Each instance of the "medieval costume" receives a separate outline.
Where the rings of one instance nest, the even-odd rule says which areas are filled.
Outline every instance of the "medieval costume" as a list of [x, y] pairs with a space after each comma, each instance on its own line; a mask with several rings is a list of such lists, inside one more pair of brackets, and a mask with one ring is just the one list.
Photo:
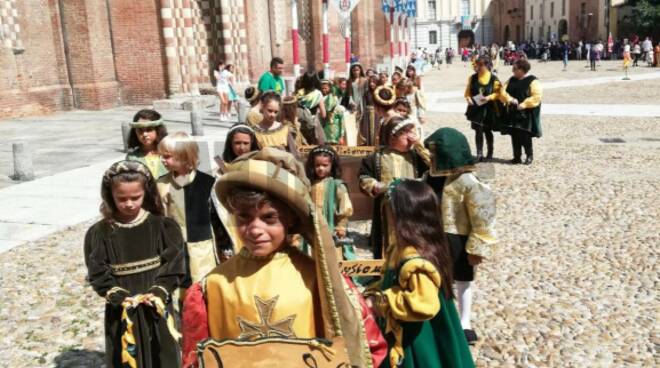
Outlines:
[[501, 84], [497, 77], [489, 71], [481, 73], [476, 73], [471, 76], [468, 81], [464, 96], [469, 102], [465, 115], [471, 123], [471, 127], [475, 132], [475, 140], [477, 152], [477, 158], [479, 161], [483, 160], [483, 151], [484, 135], [486, 139], [487, 150], [486, 159], [490, 161], [493, 157], [494, 141], [493, 130], [497, 130], [496, 124], [502, 109], [499, 103]]
[[[179, 284], [185, 274], [183, 250], [184, 244], [180, 228], [174, 220], [165, 217], [152, 215], [145, 210], [129, 225], [107, 220], [100, 220], [87, 231], [84, 244], [85, 262], [88, 269], [88, 280], [95, 291], [107, 300], [105, 311], [106, 363], [107, 367], [180, 367], [180, 358], [177, 341], [177, 334], [172, 317], [171, 293]], [[136, 302], [127, 302], [126, 297], [132, 297]], [[138, 302], [148, 300], [153, 306]]]
[[308, 144], [324, 144], [324, 133], [319, 123], [319, 106], [324, 101], [324, 97], [320, 90], [314, 89], [309, 92], [303, 89], [298, 91], [296, 96], [299, 108], [298, 111], [298, 118], [300, 125], [300, 130]]
[[503, 97], [508, 103], [514, 99], [518, 101], [518, 106], [509, 105], [504, 120], [505, 132], [511, 135], [513, 152], [513, 163], [520, 163], [521, 159], [522, 149], [524, 148], [526, 156], [525, 164], [531, 164], [533, 160], [533, 151], [532, 138], [539, 138], [542, 136], [541, 119], [541, 107], [542, 91], [541, 84], [535, 76], [527, 74], [521, 79], [511, 77], [507, 83], [505, 89], [506, 93]]
[[431, 151], [432, 161], [430, 177], [446, 177], [442, 188], [432, 186], [435, 191], [441, 195], [441, 213], [444, 227], [454, 263], [454, 278], [457, 287], [458, 301], [461, 313], [461, 323], [466, 332], [466, 336], [470, 342], [476, 341], [476, 335], [471, 328], [470, 320], [472, 296], [471, 283], [474, 279], [474, 267], [468, 262], [468, 256], [472, 255], [487, 259], [491, 256], [496, 240], [495, 226], [496, 199], [489, 186], [481, 182], [473, 173], [476, 169], [467, 140], [463, 134], [452, 128], [440, 128], [425, 140], [425, 146]]
[[232, 250], [232, 243], [217, 214], [216, 209], [211, 200], [211, 191], [216, 180], [211, 176], [198, 170], [193, 170], [187, 175], [174, 177], [172, 173], [160, 178], [157, 183], [158, 188], [165, 211], [165, 215], [175, 220], [181, 228], [186, 245], [185, 249], [187, 278], [181, 286], [188, 287], [193, 282], [197, 282], [217, 265], [223, 250]]
[[[245, 248], [227, 262], [219, 266], [204, 279], [189, 289], [184, 308], [184, 367], [194, 365], [196, 344], [206, 338], [248, 341], [272, 337], [318, 346], [318, 338], [334, 341], [344, 340], [350, 365], [362, 367], [378, 366], [384, 357], [384, 342], [372, 318], [364, 308], [358, 293], [339, 272], [332, 237], [324, 221], [314, 208], [309, 195], [309, 183], [304, 175], [304, 168], [292, 156], [277, 150], [265, 149], [259, 152], [241, 156], [233, 164], [235, 169], [222, 176], [215, 187], [218, 197], [228, 208], [228, 192], [235, 187], [248, 187], [268, 193], [289, 206], [300, 222], [292, 230], [301, 234], [313, 246], [311, 258], [287, 243], [270, 255], [257, 257]], [[336, 350], [336, 354], [347, 354]]]
[[[419, 178], [427, 171], [430, 160], [429, 152], [418, 142], [409, 152], [401, 152], [389, 147], [385, 147], [363, 159], [359, 173], [359, 183], [361, 191], [366, 195], [374, 199], [373, 217], [370, 236], [370, 244], [375, 259], [382, 259], [385, 252], [395, 240], [395, 233], [387, 209], [387, 201], [384, 195], [375, 192], [376, 185], [387, 186], [396, 178]], [[404, 120], [404, 125], [411, 125], [415, 123], [411, 120]], [[387, 129], [390, 133], [405, 127], [401, 126], [394, 129]]]
[[381, 127], [387, 118], [391, 117], [390, 111], [396, 100], [396, 94], [393, 88], [386, 86], [378, 86], [375, 90], [369, 97], [367, 103], [366, 110], [360, 125], [360, 134], [364, 142], [369, 146], [379, 146], [387, 143], [381, 141]]
[[443, 281], [435, 266], [420, 255], [414, 247], [408, 246], [402, 249], [394, 247], [388, 256], [382, 279], [365, 292], [365, 295], [377, 295], [379, 301], [375, 306], [383, 317], [382, 330], [390, 337], [389, 356], [380, 367], [431, 368], [451, 367], [456, 368], [473, 368], [474, 364], [453, 300], [446, 297], [441, 287]]
[[[334, 234], [335, 230], [347, 230], [348, 221], [353, 213], [353, 209], [346, 184], [340, 179], [336, 179], [332, 177], [327, 177], [312, 184], [311, 189], [311, 199], [316, 206], [317, 212], [322, 214], [329, 228], [330, 232]], [[356, 258], [354, 247], [349, 244], [343, 244], [337, 247], [337, 257], [340, 259], [351, 260]]]
[[326, 110], [326, 119], [320, 119], [323, 129], [325, 137], [325, 143], [333, 145], [346, 145], [346, 131], [344, 123], [344, 108], [340, 105], [338, 105], [338, 99], [333, 94], [329, 94], [324, 97], [324, 102]]
[[[156, 152], [145, 154], [141, 147], [135, 147], [128, 152], [125, 159], [127, 160], [140, 162], [149, 169], [153, 177], [157, 179], [169, 172], [162, 162], [160, 154]], [[132, 130], [140, 128], [156, 128], [163, 125], [163, 119], [152, 121], [145, 121], [131, 122], [130, 126]]]
[[277, 122], [275, 122], [271, 128], [266, 129], [259, 125], [252, 126], [259, 148], [272, 147], [278, 148], [293, 154], [294, 156], [298, 155], [296, 143], [295, 130], [290, 125]]

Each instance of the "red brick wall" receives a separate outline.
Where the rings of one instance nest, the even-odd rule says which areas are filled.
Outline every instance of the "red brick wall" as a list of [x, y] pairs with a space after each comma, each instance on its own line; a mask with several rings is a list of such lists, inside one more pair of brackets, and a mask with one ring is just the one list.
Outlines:
[[113, 107], [120, 104], [119, 86], [116, 80], [114, 63], [110, 38], [110, 28], [106, 4], [105, 0], [68, 0], [62, 2], [63, 7], [62, 12], [63, 16], [65, 40], [69, 53], [69, 67], [77, 107], [83, 109], [100, 109]]
[[68, 82], [59, 17], [59, 13], [56, 0], [27, 0], [16, 2], [20, 29], [19, 37], [24, 49], [23, 53], [15, 54], [12, 49], [0, 47], [0, 106], [0, 118], [47, 113], [54, 111], [70, 109], [72, 105], [71, 90]]
[[160, 21], [160, 7], [156, 5], [156, 0], [111, 0], [110, 5], [110, 16], [112, 27], [112, 43], [114, 50], [114, 60], [118, 79], [122, 88], [123, 104], [149, 104], [155, 99], [164, 99], [167, 94], [166, 68]]

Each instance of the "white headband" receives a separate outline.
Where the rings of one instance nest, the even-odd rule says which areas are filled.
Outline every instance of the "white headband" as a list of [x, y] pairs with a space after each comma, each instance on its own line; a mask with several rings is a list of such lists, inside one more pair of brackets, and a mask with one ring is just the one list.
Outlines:
[[396, 125], [392, 130], [391, 134], [392, 136], [396, 134], [397, 132], [403, 128], [408, 125], [415, 125], [415, 122], [411, 119], [405, 119]]
[[243, 128], [249, 130], [250, 132], [254, 134], [255, 133], [253, 129], [252, 128], [245, 124], [237, 124], [229, 129], [228, 132], [229, 133], [240, 128]]

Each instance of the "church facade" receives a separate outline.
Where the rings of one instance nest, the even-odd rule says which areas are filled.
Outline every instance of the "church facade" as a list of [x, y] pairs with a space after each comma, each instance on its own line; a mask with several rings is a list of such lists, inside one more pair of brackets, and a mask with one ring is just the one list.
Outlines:
[[[219, 59], [234, 65], [238, 80], [244, 82], [254, 81], [266, 70], [272, 57], [279, 56], [285, 60], [285, 75], [292, 75], [292, 0], [0, 0], [0, 117], [27, 115], [74, 109], [101, 109], [124, 105], [139, 105], [176, 95], [195, 94], [212, 86], [212, 70]], [[382, 62], [389, 49], [388, 25], [379, 0], [361, 0], [348, 23], [352, 33], [352, 51], [365, 65], [375, 65]], [[298, 8], [301, 65], [320, 69], [322, 65], [322, 1], [310, 0], [296, 0]], [[345, 72], [343, 26], [337, 11], [331, 7], [329, 13], [330, 66], [339, 74]]]

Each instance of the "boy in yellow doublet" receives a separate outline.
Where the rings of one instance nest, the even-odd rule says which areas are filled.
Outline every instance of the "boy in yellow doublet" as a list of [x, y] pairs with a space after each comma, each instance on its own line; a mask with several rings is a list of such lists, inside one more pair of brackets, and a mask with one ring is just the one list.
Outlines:
[[[197, 359], [198, 342], [207, 341], [233, 341], [245, 347], [246, 343], [273, 344], [271, 337], [290, 344], [318, 349], [319, 344], [330, 344], [324, 349], [338, 360], [358, 367], [378, 367], [384, 358], [385, 343], [354, 285], [339, 273], [333, 240], [327, 225], [316, 211], [309, 195], [310, 188], [303, 165], [290, 154], [274, 148], [266, 148], [260, 151], [243, 155], [232, 162], [232, 170], [224, 174], [218, 181], [215, 188], [217, 196], [236, 219], [236, 227], [244, 246], [238, 254], [218, 266], [206, 277], [191, 287], [186, 294], [182, 325], [183, 335], [184, 367], [194, 367]], [[292, 246], [291, 236], [299, 233], [311, 245], [312, 257], [308, 256]], [[247, 354], [243, 361], [252, 364], [262, 364], [273, 357]], [[287, 360], [280, 363], [284, 366], [291, 366]]]
[[283, 249], [270, 256], [260, 257], [252, 255], [246, 248], [207, 276], [206, 285], [207, 303], [223, 307], [210, 310], [208, 315], [210, 337], [217, 339], [247, 339], [273, 337], [313, 338], [322, 334], [321, 324], [316, 317], [319, 306], [319, 298], [315, 286], [317, 282], [313, 260], [292, 246], [286, 245]]

